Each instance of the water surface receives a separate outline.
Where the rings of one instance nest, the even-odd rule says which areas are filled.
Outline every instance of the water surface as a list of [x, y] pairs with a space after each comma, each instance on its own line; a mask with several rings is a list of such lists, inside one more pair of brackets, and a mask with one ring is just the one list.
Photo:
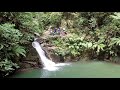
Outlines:
[[120, 65], [106, 62], [101, 62], [94, 61], [92, 62], [75, 62], [69, 65], [63, 66], [58, 69], [60, 70], [54, 71], [49, 71], [42, 69], [34, 69], [24, 72], [20, 72], [13, 75], [12, 78], [120, 78]]

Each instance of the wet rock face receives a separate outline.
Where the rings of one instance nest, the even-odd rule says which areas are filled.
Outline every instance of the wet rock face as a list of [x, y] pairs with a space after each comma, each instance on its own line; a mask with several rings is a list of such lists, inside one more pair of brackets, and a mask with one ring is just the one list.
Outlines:
[[29, 44], [27, 54], [25, 58], [23, 58], [24, 60], [22, 61], [38, 61], [39, 60], [39, 56], [35, 49], [36, 48], [33, 48], [31, 44], [30, 46]]
[[48, 47], [43, 47], [43, 49], [45, 53], [46, 57], [54, 62], [57, 62], [55, 63], [60, 62], [60, 57], [54, 54], [52, 49], [48, 49]]
[[56, 62], [60, 62], [60, 56], [58, 56], [53, 53], [51, 53], [50, 56], [53, 62], [58, 63]]
[[[28, 45], [28, 49], [26, 57], [23, 57], [21, 60], [20, 64], [19, 64], [22, 70], [23, 69], [30, 68], [33, 67], [31, 68], [36, 67], [43, 67], [42, 63], [38, 54], [36, 50], [35, 51], [35, 47], [34, 49], [31, 42], [31, 45]], [[40, 43], [43, 50], [44, 50], [46, 57], [56, 63], [58, 62], [62, 62], [61, 59], [61, 57], [57, 55], [55, 55], [53, 51], [54, 51], [55, 48], [48, 48], [52, 46], [46, 46], [46, 40], [45, 40], [41, 38], [35, 40]]]
[[46, 41], [42, 38], [36, 38], [35, 41], [39, 42], [41, 44], [45, 42]]
[[28, 47], [28, 49], [26, 57], [22, 57], [19, 64], [20, 68], [22, 69], [34, 67], [41, 67], [40, 59], [38, 54], [35, 49], [35, 48], [32, 47], [32, 43], [31, 45], [28, 45], [27, 49]]

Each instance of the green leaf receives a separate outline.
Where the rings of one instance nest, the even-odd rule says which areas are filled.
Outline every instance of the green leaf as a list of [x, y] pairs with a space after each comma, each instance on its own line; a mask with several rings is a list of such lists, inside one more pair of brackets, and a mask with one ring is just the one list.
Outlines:
[[92, 43], [90, 42], [88, 42], [87, 45], [88, 48], [91, 48], [92, 47]]
[[79, 49], [79, 46], [76, 46], [76, 49]]
[[4, 45], [1, 44], [0, 46], [0, 50], [3, 49]]
[[13, 51], [19, 58], [20, 54], [22, 54], [20, 55], [26, 56], [25, 53], [26, 55], [26, 51], [25, 51], [24, 47], [18, 45], [13, 48]]

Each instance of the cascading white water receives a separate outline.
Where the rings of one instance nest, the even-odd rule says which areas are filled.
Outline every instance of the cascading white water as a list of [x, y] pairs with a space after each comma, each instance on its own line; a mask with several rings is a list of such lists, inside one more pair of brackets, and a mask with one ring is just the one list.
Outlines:
[[59, 68], [55, 66], [62, 66], [67, 65], [69, 64], [61, 63], [55, 64], [54, 62], [48, 59], [45, 55], [45, 53], [42, 49], [40, 45], [37, 41], [33, 41], [35, 42], [32, 42], [32, 46], [35, 48], [39, 55], [43, 64], [45, 70], [46, 69], [50, 71], [53, 71], [58, 69]]

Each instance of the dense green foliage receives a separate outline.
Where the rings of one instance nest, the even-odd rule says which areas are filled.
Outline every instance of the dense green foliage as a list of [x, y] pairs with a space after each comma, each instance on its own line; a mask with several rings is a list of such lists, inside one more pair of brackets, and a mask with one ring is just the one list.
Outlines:
[[119, 56], [120, 52], [119, 53], [120, 44], [119, 40], [120, 36], [119, 28], [120, 22], [119, 13], [103, 12], [80, 12], [82, 13], [77, 13], [76, 17], [69, 20], [73, 20], [72, 28], [69, 28], [67, 32], [71, 34], [69, 35], [64, 39], [59, 40], [58, 42], [61, 42], [61, 45], [58, 45], [59, 49], [58, 47], [59, 50], [56, 50], [57, 54], [61, 54], [65, 55], [66, 50], [67, 51], [66, 55], [68, 55], [68, 54], [74, 57], [82, 56], [87, 55], [87, 57], [92, 58], [90, 59], [97, 58], [103, 60], [107, 60], [105, 59], [111, 60], [112, 56], [113, 57]]
[[47, 30], [49, 26], [56, 27], [64, 27], [66, 30], [67, 34], [65, 37], [54, 39], [51, 40], [51, 43], [58, 47], [55, 50], [55, 54], [61, 55], [65, 57], [70, 56], [74, 61], [74, 58], [79, 57], [87, 57], [91, 59], [95, 58], [101, 60], [106, 60], [113, 61], [112, 58], [119, 56], [120, 56], [120, 50], [119, 52], [120, 44], [120, 13], [118, 12], [0, 12], [0, 67], [1, 77], [7, 76], [11, 72], [19, 68], [18, 62], [20, 62], [20, 58], [25, 57], [26, 57], [27, 53], [29, 50], [28, 46], [33, 40], [35, 36], [35, 33], [39, 33], [41, 35]]
[[52, 25], [52, 26], [54, 25], [55, 27], [59, 25], [61, 21], [62, 13], [56, 12], [46, 12], [48, 13], [42, 12], [0, 12], [0, 67], [0, 73], [1, 71], [0, 77], [3, 77], [8, 75], [19, 67], [18, 64], [18, 63], [20, 60], [20, 58], [25, 57], [29, 49], [28, 45], [32, 42], [36, 34], [37, 33], [41, 35], [45, 29], [48, 29], [45, 27]]
[[34, 22], [33, 15], [34, 17], [34, 13], [26, 12], [28, 13], [12, 12], [1, 12], [0, 15], [1, 20], [0, 23], [1, 21], [0, 28], [0, 57], [1, 55], [0, 60], [0, 64], [1, 68], [0, 69], [1, 73], [1, 77], [3, 77], [7, 75], [10, 75], [8, 74], [18, 68], [18, 66], [19, 65], [15, 64], [19, 62], [17, 58], [19, 58], [23, 56], [26, 56], [27, 49], [26, 48], [27, 44], [31, 44], [29, 43], [33, 40], [34, 34], [34, 32], [39, 32], [39, 34], [41, 30], [39, 28], [36, 23], [32, 23]]

